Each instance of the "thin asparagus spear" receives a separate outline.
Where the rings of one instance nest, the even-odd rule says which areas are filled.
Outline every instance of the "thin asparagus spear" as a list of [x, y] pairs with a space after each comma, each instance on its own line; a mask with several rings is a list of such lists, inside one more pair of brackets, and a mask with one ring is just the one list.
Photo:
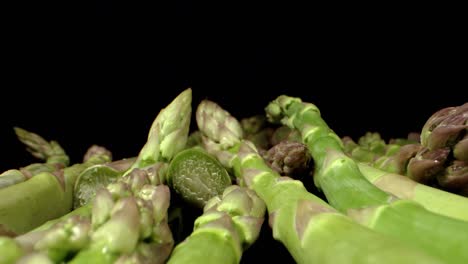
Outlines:
[[361, 172], [365, 178], [381, 189], [394, 195], [401, 199], [408, 199], [416, 201], [430, 211], [458, 219], [465, 221], [468, 221], [468, 198], [425, 185], [414, 181], [405, 176], [384, 171], [363, 163], [359, 163], [358, 165]]
[[382, 263], [442, 263], [438, 259], [410, 245], [403, 244], [393, 238], [373, 231], [355, 222], [349, 218], [338, 212], [324, 201], [307, 191], [302, 182], [286, 177], [281, 177], [266, 164], [251, 142], [242, 139], [241, 133], [236, 129], [239, 125], [237, 120], [215, 103], [204, 99], [199, 105], [196, 114], [198, 129], [202, 131], [205, 148], [214, 155], [228, 168], [234, 172], [240, 185], [244, 185], [253, 190], [266, 204], [269, 214], [269, 223], [273, 230], [273, 237], [283, 243], [294, 258], [299, 263], [373, 263], [377, 262]]
[[27, 146], [27, 151], [37, 158], [44, 161], [44, 163], [34, 163], [19, 169], [14, 169], [8, 170], [0, 174], [0, 189], [25, 181], [42, 172], [48, 172], [53, 173], [68, 166], [69, 164], [69, 158], [61, 146], [55, 141], [48, 142], [43, 138], [37, 134], [18, 127], [14, 127], [15, 133], [20, 141]]
[[168, 264], [187, 263], [240, 263], [242, 252], [255, 242], [259, 235], [264, 218], [266, 208], [264, 203], [252, 190], [233, 185], [224, 190], [223, 194], [212, 198], [206, 204], [204, 208], [204, 213], [196, 219], [194, 230], [186, 239], [176, 246], [168, 261]]
[[147, 141], [141, 150], [135, 162], [128, 171], [129, 172], [135, 168], [143, 168], [161, 161], [167, 162], [171, 160], [173, 156], [185, 147], [187, 140], [190, 127], [191, 112], [192, 90], [188, 88], [178, 95], [170, 104], [160, 111], [150, 128]]
[[356, 162], [344, 153], [342, 140], [332, 131], [321, 117], [319, 110], [314, 104], [304, 103], [298, 98], [282, 95], [268, 105], [266, 111], [270, 121], [279, 121], [301, 131], [303, 142], [307, 145], [314, 160], [315, 168], [314, 181], [324, 192], [329, 203], [339, 210], [352, 216], [363, 224], [379, 232], [393, 236], [408, 244], [412, 244], [449, 263], [466, 263], [468, 259], [468, 246], [465, 242], [468, 235], [468, 222], [463, 221], [437, 214], [427, 210], [415, 202], [407, 200], [399, 200], [392, 195], [383, 191], [370, 183], [362, 174]]
[[[190, 125], [192, 90], [189, 88], [182, 92], [169, 104], [158, 113], [149, 130], [147, 141], [130, 167], [121, 172], [106, 166], [91, 168], [80, 176], [75, 185], [74, 208], [82, 206], [91, 200], [97, 190], [102, 186], [114, 181], [118, 178], [127, 175], [135, 168], [149, 170], [153, 170], [154, 167], [162, 166], [172, 160], [175, 154], [184, 149], [188, 136]], [[163, 184], [167, 181], [165, 170], [156, 169], [161, 172], [152, 176], [153, 180], [153, 184]]]

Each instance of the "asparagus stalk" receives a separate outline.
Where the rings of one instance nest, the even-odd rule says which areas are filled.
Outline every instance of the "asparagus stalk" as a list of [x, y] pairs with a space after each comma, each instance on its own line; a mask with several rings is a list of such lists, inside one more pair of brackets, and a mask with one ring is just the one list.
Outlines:
[[403, 175], [387, 172], [366, 164], [364, 163], [359, 163], [358, 166], [364, 177], [376, 186], [387, 192], [392, 194], [401, 199], [409, 199], [419, 203], [427, 209], [433, 212], [465, 221], [468, 221], [468, 198], [422, 184], [416, 182]]
[[[47, 221], [66, 214], [72, 209], [73, 191], [73, 187], [76, 179], [79, 173], [86, 168], [92, 165], [110, 161], [110, 152], [98, 146], [92, 146], [88, 151], [93, 153], [86, 162], [74, 165], [58, 171], [54, 174], [50, 172], [42, 172], [24, 182], [19, 183], [0, 190], [0, 229], [7, 230], [16, 234], [23, 234], [39, 226]], [[96, 151], [99, 147], [100, 151]]]
[[377, 262], [382, 263], [441, 263], [438, 258], [430, 256], [426, 253], [412, 246], [401, 243], [392, 237], [377, 233], [355, 222], [346, 216], [338, 212], [324, 201], [306, 190], [302, 182], [286, 177], [282, 177], [268, 166], [257, 151], [252, 143], [246, 140], [242, 140], [241, 133], [236, 129], [239, 125], [237, 120], [215, 103], [205, 99], [199, 104], [196, 114], [196, 118], [199, 129], [203, 134], [205, 148], [214, 155], [228, 168], [234, 172], [241, 186], [246, 186], [251, 189], [265, 202], [269, 215], [269, 221], [275, 239], [281, 241], [298, 263], [373, 263]]
[[304, 103], [298, 98], [282, 95], [268, 105], [266, 111], [270, 121], [279, 121], [299, 130], [302, 135], [303, 142], [307, 145], [314, 160], [315, 168], [314, 178], [316, 185], [323, 190], [328, 201], [331, 205], [339, 210], [352, 216], [361, 223], [377, 231], [394, 237], [408, 244], [412, 244], [449, 263], [465, 263], [468, 259], [468, 245], [464, 242], [468, 236], [468, 222], [463, 221], [431, 212], [415, 202], [407, 200], [400, 200], [373, 185], [363, 176], [356, 162], [344, 153], [342, 140], [328, 127], [325, 121], [321, 118], [319, 109], [315, 105], [308, 103]]
[[15, 133], [20, 141], [27, 146], [27, 151], [37, 158], [44, 161], [44, 163], [34, 163], [19, 169], [14, 169], [8, 170], [0, 174], [0, 189], [25, 181], [42, 172], [48, 172], [53, 173], [68, 166], [69, 164], [69, 158], [61, 146], [55, 141], [48, 142], [43, 138], [37, 134], [18, 127], [14, 127]]
[[263, 221], [266, 208], [264, 203], [252, 190], [233, 185], [224, 190], [223, 194], [210, 199], [206, 204], [204, 208], [204, 213], [196, 219], [194, 230], [185, 240], [176, 246], [167, 263], [240, 263], [243, 251], [245, 250], [258, 238]]
[[[347, 137], [342, 138], [344, 145], [344, 151], [354, 159], [359, 161], [359, 167], [364, 177], [379, 188], [400, 198], [413, 200], [424, 206], [425, 208], [434, 212], [467, 221], [468, 219], [468, 199], [459, 195], [441, 189], [435, 186], [431, 186], [417, 182], [406, 176], [406, 168], [411, 158], [416, 156], [423, 146], [417, 143], [415, 133], [409, 135], [407, 139], [391, 139], [387, 145], [378, 135], [378, 133], [373, 133], [372, 140], [365, 140], [374, 146], [377, 142], [383, 142], [385, 151], [379, 153], [370, 149], [361, 144], [355, 143], [351, 138]], [[369, 138], [370, 133], [366, 133], [366, 135], [360, 138], [359, 143], [364, 138]], [[371, 157], [369, 160], [365, 157]], [[431, 162], [427, 159], [426, 162]]]
[[190, 127], [191, 112], [192, 90], [188, 88], [178, 95], [170, 104], [160, 111], [150, 128], [147, 141], [141, 150], [135, 162], [128, 171], [127, 173], [136, 168], [143, 168], [160, 161], [169, 162], [174, 156], [177, 153], [184, 148], [187, 142], [188, 134]]
[[[151, 176], [153, 180], [153, 184], [163, 184], [167, 181], [165, 170], [160, 170], [159, 167], [166, 167], [168, 162], [171, 161], [175, 154], [184, 148], [187, 141], [190, 125], [192, 90], [188, 88], [181, 93], [168, 105], [159, 112], [152, 124], [149, 130], [147, 141], [140, 151], [138, 155], [130, 166], [121, 171], [106, 165], [93, 167], [82, 173], [75, 185], [74, 207], [77, 208], [89, 202], [94, 197], [96, 190], [109, 183], [113, 182], [120, 177], [127, 175], [134, 169], [143, 169], [149, 171], [161, 172]], [[154, 170], [155, 166], [159, 168]]]

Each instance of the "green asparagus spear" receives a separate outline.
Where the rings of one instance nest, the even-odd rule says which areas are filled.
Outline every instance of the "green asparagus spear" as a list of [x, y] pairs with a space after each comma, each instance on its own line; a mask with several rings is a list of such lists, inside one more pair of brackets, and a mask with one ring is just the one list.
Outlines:
[[363, 163], [359, 163], [359, 168], [363, 175], [368, 180], [381, 189], [394, 195], [401, 199], [408, 199], [416, 201], [427, 209], [436, 213], [459, 219], [464, 221], [468, 221], [468, 198], [415, 182], [407, 177], [399, 174], [391, 173], [384, 171]]
[[281, 177], [266, 164], [251, 142], [242, 139], [240, 133], [233, 132], [238, 125], [238, 121], [218, 105], [208, 100], [204, 100], [199, 105], [196, 113], [196, 117], [199, 130], [203, 133], [203, 140], [205, 148], [219, 159], [224, 165], [235, 173], [239, 183], [255, 191], [258, 196], [265, 202], [269, 213], [269, 223], [273, 230], [273, 237], [283, 243], [294, 258], [299, 263], [442, 263], [438, 259], [410, 245], [404, 244], [389, 236], [380, 234], [358, 224], [349, 218], [339, 213], [324, 201], [307, 191], [302, 182], [286, 177]]
[[[184, 148], [187, 141], [190, 126], [191, 106], [192, 92], [190, 88], [181, 93], [167, 106], [158, 113], [149, 130], [147, 141], [140, 151], [138, 156], [131, 165], [122, 172], [106, 165], [98, 166], [90, 168], [82, 173], [75, 184], [74, 207], [77, 208], [89, 202], [94, 196], [97, 189], [117, 180], [118, 178], [128, 174], [135, 168], [149, 170], [153, 170], [155, 166], [168, 166], [163, 164], [167, 163], [172, 160], [175, 154]], [[164, 184], [167, 180], [165, 170], [157, 170], [161, 174], [152, 175], [153, 180], [153, 184]]]
[[207, 202], [204, 208], [204, 213], [196, 219], [194, 230], [185, 240], [176, 246], [167, 263], [240, 263], [242, 252], [246, 249], [258, 238], [263, 221], [266, 208], [263, 202], [253, 191], [240, 187], [236, 185], [232, 185], [224, 190], [223, 194], [212, 198]]
[[61, 146], [55, 141], [48, 142], [43, 138], [37, 134], [18, 127], [14, 127], [15, 133], [20, 141], [27, 146], [27, 151], [37, 158], [44, 161], [44, 163], [34, 163], [19, 169], [8, 170], [1, 174], [0, 175], [0, 189], [25, 181], [42, 172], [56, 173], [69, 165], [69, 158]]
[[465, 263], [468, 259], [468, 245], [464, 242], [468, 236], [468, 222], [463, 221], [430, 212], [415, 202], [407, 200], [400, 200], [378, 188], [365, 179], [355, 161], [344, 153], [343, 142], [328, 126], [320, 115], [320, 111], [314, 104], [304, 103], [300, 99], [283, 95], [270, 103], [266, 108], [267, 115], [272, 122], [279, 121], [301, 131], [303, 142], [307, 145], [314, 160], [315, 168], [314, 181], [324, 192], [329, 203], [339, 210], [352, 216], [363, 224], [379, 232], [390, 235], [408, 244], [412, 244], [449, 263]]
[[55, 172], [55, 174], [48, 172], [42, 172], [24, 182], [19, 183], [0, 190], [0, 229], [7, 230], [17, 234], [22, 234], [27, 232], [50, 220], [66, 214], [72, 209], [73, 192], [73, 188], [76, 179], [80, 172], [92, 165], [110, 161], [110, 152], [99, 146], [93, 146], [87, 151], [93, 155], [88, 154], [88, 159], [83, 163], [75, 164], [64, 169]]
[[178, 95], [170, 104], [160, 111], [150, 128], [147, 141], [141, 150], [135, 162], [128, 171], [129, 172], [135, 168], [143, 168], [160, 161], [169, 162], [174, 156], [177, 153], [185, 147], [187, 140], [190, 127], [191, 112], [192, 90], [188, 88]]

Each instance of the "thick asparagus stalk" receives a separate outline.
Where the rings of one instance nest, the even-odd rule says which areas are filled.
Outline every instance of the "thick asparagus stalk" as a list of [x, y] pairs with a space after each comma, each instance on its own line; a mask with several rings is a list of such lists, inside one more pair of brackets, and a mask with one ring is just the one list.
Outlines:
[[449, 263], [465, 263], [468, 259], [468, 245], [464, 242], [468, 236], [468, 222], [459, 220], [430, 212], [418, 204], [407, 200], [399, 200], [394, 196], [381, 190], [365, 179], [355, 161], [344, 153], [342, 140], [332, 131], [321, 117], [319, 110], [314, 104], [304, 103], [298, 98], [289, 97], [282, 95], [267, 106], [266, 111], [271, 121], [279, 121], [301, 131], [303, 142], [307, 145], [315, 163], [315, 182], [324, 192], [329, 203], [339, 210], [353, 216], [363, 224], [382, 233], [390, 235], [408, 244], [412, 244]]
[[196, 219], [194, 230], [185, 240], [176, 246], [167, 263], [240, 263], [242, 252], [250, 246], [258, 238], [263, 221], [266, 208], [263, 202], [253, 191], [234, 185], [225, 189], [222, 195], [216, 196], [209, 200], [204, 207], [204, 213]]
[[[66, 214], [72, 209], [73, 191], [73, 187], [76, 179], [81, 171], [92, 165], [110, 161], [110, 152], [98, 146], [93, 146], [88, 151], [93, 153], [86, 162], [74, 165], [58, 171], [53, 174], [50, 172], [42, 172], [24, 182], [19, 183], [0, 190], [0, 229], [8, 230], [17, 234], [22, 234], [29, 231], [50, 220]], [[95, 151], [98, 147], [102, 151]]]
[[410, 245], [403, 244], [389, 236], [380, 234], [358, 224], [349, 218], [339, 213], [324, 201], [307, 191], [302, 182], [286, 177], [282, 177], [268, 166], [252, 144], [242, 138], [235, 128], [239, 125], [237, 120], [226, 111], [213, 102], [205, 100], [199, 104], [196, 114], [197, 123], [200, 130], [203, 134], [204, 143], [207, 150], [218, 157], [223, 164], [234, 172], [240, 184], [252, 189], [266, 204], [269, 214], [269, 223], [273, 230], [273, 237], [283, 243], [294, 258], [299, 263], [374, 263], [378, 261], [382, 263], [440, 263], [438, 259], [434, 258]]

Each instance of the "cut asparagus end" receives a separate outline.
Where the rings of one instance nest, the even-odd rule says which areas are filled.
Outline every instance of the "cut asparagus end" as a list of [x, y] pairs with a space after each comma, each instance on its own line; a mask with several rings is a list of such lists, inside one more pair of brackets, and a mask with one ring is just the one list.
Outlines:
[[202, 208], [208, 200], [215, 196], [222, 194], [225, 188], [231, 185], [231, 179], [225, 168], [213, 157], [201, 149], [196, 147], [179, 152], [170, 163], [168, 171], [168, 177], [169, 183], [176, 192], [187, 202], [200, 208]]

